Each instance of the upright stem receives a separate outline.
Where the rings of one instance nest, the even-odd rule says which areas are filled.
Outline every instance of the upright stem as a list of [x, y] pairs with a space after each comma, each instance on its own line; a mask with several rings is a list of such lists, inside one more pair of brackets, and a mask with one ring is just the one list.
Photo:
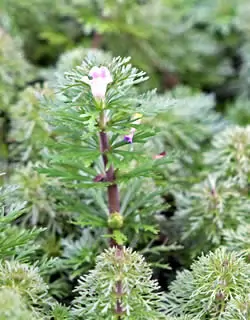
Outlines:
[[[105, 131], [104, 126], [105, 128], [104, 121], [104, 113], [102, 112], [100, 117], [100, 121], [102, 129], [101, 128], [100, 135], [100, 147], [102, 154], [103, 161], [105, 169], [106, 177], [106, 181], [110, 182], [110, 184], [107, 189], [108, 197], [109, 214], [111, 215], [116, 212], [118, 212], [119, 214], [120, 208], [120, 197], [117, 183], [116, 182], [114, 168], [112, 164], [108, 165], [108, 158], [106, 153], [109, 151], [109, 143], [107, 134]], [[111, 238], [110, 244], [111, 246], [115, 246], [119, 248], [121, 247], [112, 239]], [[109, 231], [112, 233], [112, 230]]]
[[[99, 134], [100, 138], [100, 147], [102, 154], [103, 161], [106, 175], [106, 181], [111, 182], [107, 189], [108, 196], [108, 200], [109, 214], [118, 213], [120, 212], [120, 198], [118, 186], [116, 182], [116, 179], [113, 165], [108, 163], [108, 159], [107, 154], [110, 148], [107, 134], [105, 131], [105, 115], [103, 110], [100, 116], [100, 126], [101, 130]], [[118, 320], [120, 320], [123, 312], [122, 303], [122, 298], [123, 292], [122, 285], [122, 281], [118, 280], [116, 284], [116, 290], [117, 298], [115, 311]], [[116, 247], [116, 254], [118, 257], [123, 255], [122, 246], [118, 244], [115, 240], [111, 238], [110, 241], [110, 247]], [[113, 230], [109, 229], [110, 234], [112, 234]]]

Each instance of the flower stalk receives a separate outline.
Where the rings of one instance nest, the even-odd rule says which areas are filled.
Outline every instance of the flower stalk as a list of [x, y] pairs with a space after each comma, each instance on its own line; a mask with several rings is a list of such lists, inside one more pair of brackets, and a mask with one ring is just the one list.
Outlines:
[[[107, 187], [109, 214], [111, 215], [115, 213], [120, 212], [120, 197], [119, 193], [118, 186], [115, 181], [115, 175], [114, 168], [112, 164], [108, 165], [108, 158], [106, 153], [109, 151], [109, 144], [107, 132], [105, 130], [103, 125], [104, 123], [104, 113], [102, 110], [100, 117], [100, 125], [102, 128], [99, 134], [100, 138], [100, 148], [102, 155], [103, 162], [106, 176], [105, 181], [109, 182], [111, 184]], [[111, 238], [110, 243], [110, 247], [115, 246], [120, 247], [116, 242], [115, 240]], [[112, 234], [113, 230], [111, 228], [110, 233]]]
[[[118, 187], [115, 176], [115, 171], [113, 165], [108, 163], [107, 153], [110, 149], [108, 135], [105, 129], [106, 122], [104, 109], [100, 112], [100, 117], [99, 126], [100, 130], [99, 134], [100, 140], [100, 150], [101, 150], [104, 167], [106, 178], [105, 176], [105, 180], [111, 184], [107, 188], [108, 200], [108, 204], [110, 219], [112, 219], [112, 216], [116, 216], [120, 211], [120, 196]], [[122, 303], [122, 297], [123, 293], [122, 286], [122, 280], [117, 280], [115, 292], [116, 290], [117, 299], [115, 311], [118, 320], [120, 319], [123, 312]], [[114, 229], [109, 225], [109, 232], [111, 235], [110, 243], [110, 247], [116, 247], [116, 252], [117, 256], [122, 256], [123, 252], [122, 245], [119, 245], [112, 236]]]

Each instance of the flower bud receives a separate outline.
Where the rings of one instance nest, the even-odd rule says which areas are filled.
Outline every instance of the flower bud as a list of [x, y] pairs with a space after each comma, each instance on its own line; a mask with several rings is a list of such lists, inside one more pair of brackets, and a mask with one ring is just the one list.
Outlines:
[[115, 212], [111, 214], [108, 219], [108, 226], [112, 229], [118, 229], [122, 228], [124, 220], [122, 215], [118, 212]]
[[136, 130], [135, 128], [131, 128], [130, 133], [129, 134], [124, 136], [124, 141], [125, 141], [131, 144], [133, 141], [134, 134]]

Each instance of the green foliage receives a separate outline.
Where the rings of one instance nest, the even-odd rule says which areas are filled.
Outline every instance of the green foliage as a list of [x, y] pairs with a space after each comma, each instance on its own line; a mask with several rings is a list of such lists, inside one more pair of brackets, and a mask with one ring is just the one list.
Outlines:
[[243, 44], [241, 48], [242, 60], [242, 67], [240, 71], [240, 78], [239, 80], [240, 92], [243, 97], [243, 98], [247, 99], [249, 96], [250, 82], [249, 78], [250, 68], [250, 59], [249, 50], [250, 46], [249, 41], [249, 32], [246, 36], [248, 41]]
[[196, 182], [200, 182], [202, 177], [196, 173], [197, 167], [202, 168], [203, 164], [202, 152], [207, 149], [207, 142], [211, 139], [213, 135], [220, 131], [226, 124], [219, 113], [215, 112], [214, 107], [215, 102], [213, 96], [194, 91], [187, 87], [180, 86], [171, 91], [171, 95], [166, 94], [161, 97], [162, 101], [172, 98], [175, 98], [175, 103], [170, 109], [163, 112], [154, 118], [147, 121], [152, 124], [158, 129], [158, 134], [146, 143], [146, 148], [153, 154], [161, 152], [164, 150], [171, 155], [171, 151], [175, 153], [174, 161], [164, 168], [163, 175], [163, 184], [165, 184], [166, 178], [171, 185], [171, 190], [180, 190], [185, 184], [189, 187]]
[[[176, 279], [170, 284], [170, 291], [167, 295], [168, 301], [168, 313], [175, 315], [190, 315], [195, 319], [225, 319], [224, 314], [228, 312], [227, 309], [238, 303], [244, 304], [249, 294], [249, 266], [244, 260], [241, 254], [234, 252], [228, 253], [222, 249], [217, 249], [214, 253], [210, 253], [206, 256], [202, 256], [195, 262], [191, 265], [191, 271], [187, 270], [178, 273]], [[236, 319], [241, 319], [238, 314]]]
[[19, 187], [13, 195], [9, 197], [10, 203], [14, 199], [18, 199], [27, 203], [24, 211], [25, 213], [22, 220], [24, 224], [46, 226], [49, 231], [61, 233], [68, 226], [62, 219], [63, 216], [70, 220], [68, 213], [65, 209], [59, 212], [59, 207], [58, 203], [60, 200], [63, 204], [63, 197], [60, 191], [61, 189], [61, 185], [59, 181], [55, 179], [52, 180], [44, 175], [39, 174], [30, 161], [25, 167], [19, 167], [11, 177], [10, 181], [14, 184], [18, 185]]
[[[20, 2], [16, 0], [5, 1], [3, 3], [3, 11], [9, 18], [9, 29], [13, 29], [22, 36], [26, 45], [26, 51], [33, 61], [54, 61], [60, 52], [80, 42], [87, 46], [92, 42], [93, 47], [102, 46], [113, 52], [114, 55], [132, 55], [134, 63], [153, 75], [154, 83], [159, 82], [159, 76], [154, 72], [160, 70], [171, 80], [171, 74], [174, 72], [195, 87], [216, 85], [233, 80], [237, 75], [233, 67], [234, 51], [238, 50], [247, 37], [249, 29], [247, 17], [249, 10], [248, 0], [233, 1], [229, 3], [219, 2], [215, 0], [209, 1], [204, 0], [198, 3], [194, 1], [173, 0], [122, 1], [106, 0], [98, 1], [86, 0], [80, 2], [76, 0], [69, 2], [61, 0], [54, 4], [47, 1], [36, 0]], [[92, 32], [97, 36], [91, 39]], [[178, 81], [178, 77], [174, 82]]]
[[34, 160], [41, 159], [42, 152], [45, 152], [44, 148], [46, 142], [49, 138], [51, 131], [47, 124], [42, 117], [40, 103], [41, 97], [46, 96], [48, 99], [53, 97], [53, 91], [46, 86], [42, 87], [37, 85], [34, 87], [27, 87], [19, 96], [16, 104], [12, 105], [10, 109], [10, 115], [12, 120], [11, 125], [11, 130], [9, 134], [9, 139], [12, 144], [10, 148], [12, 158], [26, 163], [29, 160]]
[[[35, 250], [34, 240], [36, 239], [39, 232], [38, 230], [26, 230], [12, 225], [13, 221], [17, 219], [22, 213], [23, 209], [23, 205], [15, 205], [13, 204], [9, 207], [4, 204], [6, 196], [12, 193], [13, 189], [7, 188], [9, 189], [1, 189], [0, 206], [1, 213], [0, 220], [0, 242], [1, 246], [0, 255], [0, 293], [1, 297], [0, 314], [1, 319], [25, 319], [26, 316], [29, 319], [39, 319], [38, 314], [40, 314], [39, 307], [43, 302], [47, 293], [47, 287], [38, 273], [38, 268], [29, 267], [28, 265], [18, 262], [23, 260], [26, 261], [31, 252]], [[31, 310], [32, 314], [28, 311]], [[13, 260], [14, 258], [18, 260]]]
[[224, 233], [225, 243], [226, 245], [229, 249], [241, 252], [245, 255], [248, 262], [250, 262], [250, 236], [249, 238], [250, 232], [250, 223], [240, 224], [236, 231], [230, 230], [225, 230]]
[[[42, 64], [45, 58], [51, 62], [52, 62], [61, 50], [65, 50], [65, 48], [72, 46], [73, 39], [80, 33], [75, 31], [76, 24], [66, 20], [64, 24], [62, 14], [58, 13], [58, 4], [52, 3], [47, 0], [46, 1], [40, 0], [35, 0], [29, 1], [25, 0], [21, 2], [14, 0], [9, 1], [3, 0], [1, 4], [3, 12], [9, 19], [8, 28], [12, 33], [17, 34], [22, 37], [23, 43], [24, 41], [26, 55], [28, 55], [31, 61]], [[64, 1], [60, 1], [60, 10], [63, 5]], [[49, 6], [50, 10], [47, 10]]]
[[[94, 206], [87, 206], [80, 202], [77, 208], [82, 212], [77, 220], [82, 226], [107, 227], [107, 217], [108, 209], [103, 198], [102, 190], [108, 186], [108, 182], [94, 182], [96, 176], [104, 172], [99, 145], [98, 137], [101, 123], [99, 119], [99, 114], [107, 118], [106, 127], [111, 143], [110, 150], [105, 153], [109, 163], [114, 165], [116, 172], [116, 182], [122, 185], [135, 177], [152, 177], [158, 174], [160, 167], [170, 160], [164, 159], [156, 161], [146, 154], [142, 153], [139, 147], [133, 151], [123, 140], [123, 136], [134, 126], [132, 118], [136, 111], [146, 116], [165, 109], [173, 103], [173, 99], [166, 100], [162, 106], [162, 100], [157, 101], [156, 93], [152, 92], [137, 97], [133, 86], [145, 80], [145, 74], [134, 68], [128, 63], [129, 59], [116, 58], [107, 64], [113, 78], [113, 83], [108, 89], [105, 107], [95, 101], [88, 86], [81, 79], [87, 75], [94, 64], [100, 64], [96, 60], [100, 56], [92, 57], [92, 60], [86, 60], [71, 73], [66, 74], [66, 84], [62, 89], [62, 94], [55, 100], [55, 104], [47, 104], [46, 108], [48, 120], [54, 128], [56, 139], [50, 142], [49, 148], [54, 150], [48, 155], [49, 167], [39, 170], [53, 177], [59, 177], [68, 188], [75, 188], [76, 184], [78, 188], [98, 188], [102, 189], [93, 193], [98, 212]], [[122, 212], [124, 216], [124, 226], [131, 230], [128, 234], [133, 232], [130, 228], [155, 232], [149, 219], [154, 211], [161, 208], [160, 201], [155, 202], [156, 197], [161, 193], [154, 189], [148, 194], [139, 189], [142, 182], [134, 180], [127, 188], [127, 194], [122, 195]], [[149, 125], [138, 126], [134, 140], [135, 146], [148, 140], [154, 133]], [[117, 231], [115, 236], [122, 240], [121, 236]], [[154, 106], [154, 112], [150, 106], [151, 102]], [[140, 208], [140, 216], [138, 216], [138, 208]], [[136, 200], [140, 198], [140, 203]], [[136, 218], [138, 222], [134, 223]]]
[[[160, 289], [155, 281], [151, 279], [151, 272], [143, 257], [129, 249], [123, 249], [121, 254], [114, 248], [105, 251], [97, 258], [97, 263], [95, 269], [85, 276], [80, 278], [78, 287], [76, 289], [78, 296], [74, 302], [73, 313], [80, 318], [87, 316], [87, 319], [117, 319], [117, 315], [114, 311], [117, 307], [117, 300], [121, 300], [121, 304], [124, 310], [119, 319], [164, 319], [162, 312], [164, 297], [158, 290]], [[117, 289], [116, 285], [117, 281], [121, 281], [121, 288], [119, 292], [116, 291]]]
[[66, 320], [70, 319], [69, 308], [66, 307], [58, 304], [56, 304], [53, 308], [51, 315], [52, 315], [53, 319], [58, 320]]
[[64, 79], [64, 73], [69, 71], [75, 68], [80, 65], [84, 59], [95, 60], [101, 65], [108, 61], [110, 62], [112, 59], [112, 55], [109, 53], [101, 49], [89, 48], [78, 47], [71, 50], [65, 51], [67, 52], [62, 53], [58, 59], [56, 67], [56, 70], [55, 74], [53, 69], [51, 74], [52, 80], [56, 76], [58, 76], [58, 78], [63, 77]]
[[213, 149], [207, 153], [206, 158], [206, 162], [214, 167], [215, 170], [221, 173], [224, 177], [229, 179], [243, 189], [246, 188], [249, 180], [250, 164], [250, 126], [242, 127], [237, 126], [233, 127], [229, 127], [219, 134], [214, 137], [212, 144]]
[[[175, 230], [174, 239], [181, 239], [182, 243], [190, 250], [183, 255], [193, 258], [203, 252], [207, 253], [209, 250], [214, 249], [222, 245], [231, 246], [229, 241], [224, 237], [249, 223], [249, 219], [248, 214], [249, 210], [248, 185], [248, 165], [250, 158], [248, 152], [249, 148], [248, 127], [230, 126], [215, 135], [211, 143], [211, 148], [200, 155], [201, 159], [200, 166], [202, 170], [196, 178], [199, 183], [191, 184], [189, 191], [180, 192], [179, 184], [174, 193], [176, 210], [170, 226]], [[205, 159], [205, 163], [210, 166], [205, 166], [201, 158]], [[186, 179], [191, 179], [188, 174]]]
[[7, 208], [4, 204], [5, 198], [9, 196], [15, 192], [15, 188], [10, 188], [10, 187], [6, 189], [0, 188], [1, 195], [0, 196], [0, 248], [1, 246], [0, 255], [0, 259], [6, 259], [12, 257], [18, 257], [19, 260], [25, 260], [30, 253], [35, 248], [34, 241], [37, 237], [40, 231], [33, 229], [27, 230], [23, 228], [19, 228], [12, 223], [23, 214], [24, 208], [24, 204], [13, 204]]
[[243, 299], [242, 298], [237, 296], [235, 299], [233, 299], [229, 302], [223, 315], [223, 319], [226, 320], [230, 320], [228, 319], [235, 320], [242, 320], [249, 319], [250, 315], [250, 299], [249, 295], [245, 295], [247, 296]]
[[70, 271], [70, 278], [75, 278], [87, 272], [90, 268], [94, 267], [95, 263], [95, 259], [97, 255], [100, 251], [104, 244], [99, 240], [101, 235], [101, 234], [92, 232], [88, 229], [83, 229], [82, 233], [79, 239], [75, 241], [69, 238], [63, 239], [62, 242], [63, 248], [63, 252], [62, 256], [66, 259], [65, 263], [67, 267]]
[[23, 299], [26, 305], [31, 309], [33, 313], [39, 315], [45, 307], [49, 305], [50, 301], [47, 296], [48, 294], [48, 286], [44, 282], [40, 276], [38, 268], [31, 267], [27, 265], [18, 263], [17, 261], [6, 261], [0, 263], [0, 280], [2, 289], [7, 288], [13, 289], [18, 292]]
[[[171, 96], [176, 99], [173, 107], [169, 110], [167, 110], [153, 119], [153, 122], [160, 130], [163, 147], [169, 147], [177, 149], [184, 149], [190, 152], [198, 151], [200, 149], [202, 142], [209, 138], [213, 133], [221, 127], [220, 115], [214, 111], [214, 107], [215, 103], [213, 95], [206, 95], [199, 92], [193, 92], [189, 87], [178, 87], [171, 91]], [[163, 98], [163, 101], [169, 99], [169, 95], [166, 94]]]
[[[42, 230], [33, 228], [29, 230], [13, 224], [25, 212], [24, 208], [24, 204], [13, 204], [9, 205], [7, 199], [10, 199], [11, 195], [16, 192], [16, 188], [9, 188], [5, 189], [1, 188], [0, 203], [0, 288], [0, 294], [1, 298], [0, 309], [0, 319], [6, 320], [11, 319], [21, 320], [28, 319], [33, 320], [48, 319], [51, 310], [56, 309], [56, 304], [49, 295], [49, 287], [44, 281], [41, 275], [47, 276], [51, 269], [55, 267], [55, 261], [49, 259], [44, 255], [40, 260], [31, 265], [38, 255], [39, 243], [36, 241]], [[58, 316], [58, 320], [65, 319]], [[58, 313], [61, 307], [58, 306]]]
[[0, 291], [0, 319], [3, 320], [7, 320], [11, 319], [16, 320], [35, 320], [35, 318], [29, 310], [27, 309], [20, 296], [15, 290], [7, 288], [1, 288]]
[[245, 98], [239, 98], [233, 105], [232, 103], [228, 109], [228, 118], [233, 122], [234, 122], [239, 125], [243, 126], [247, 126], [250, 122], [250, 114], [249, 101]]
[[191, 320], [193, 319], [188, 316], [175, 317], [167, 316], [168, 317], [164, 320]]
[[[112, 285], [117, 289], [117, 281], [112, 272], [118, 272], [113, 263], [116, 253], [107, 251], [99, 257], [95, 268], [96, 257], [109, 245], [109, 237], [118, 244], [127, 244], [145, 256], [163, 290], [170, 290], [169, 316], [164, 315], [165, 305], [158, 308], [158, 300], [151, 300], [155, 292], [148, 290], [148, 300], [144, 297], [140, 279], [151, 275], [147, 265], [136, 258], [124, 275], [136, 285], [130, 287], [131, 298], [127, 292], [127, 310], [133, 305], [136, 319], [151, 319], [140, 303], [150, 303], [151, 311], [162, 313], [152, 318], [170, 320], [191, 320], [199, 319], [244, 320], [249, 318], [249, 274], [246, 267], [249, 262], [249, 140], [250, 48], [249, 0], [236, 1], [197, 0], [83, 0], [59, 1], [37, 0], [2, 0], [0, 22], [0, 146], [1, 185], [18, 184], [17, 188], [0, 189], [0, 248], [1, 284], [7, 280], [15, 286], [0, 287], [0, 319], [65, 320], [76, 318], [96, 319], [95, 310], [107, 308], [114, 318], [115, 295], [105, 296]], [[93, 98], [90, 87], [83, 81], [93, 66], [107, 66], [113, 78], [107, 89], [105, 102], [101, 103]], [[106, 188], [111, 184], [105, 180], [106, 168], [112, 164], [115, 169], [116, 181], [119, 185], [121, 210], [111, 218]], [[104, 128], [112, 147], [105, 153], [109, 161], [105, 169], [98, 135]], [[172, 282], [178, 269], [189, 268], [193, 258], [202, 253], [207, 254], [191, 265], [191, 270], [178, 273], [177, 280]], [[122, 139], [132, 128], [136, 128], [133, 144], [126, 144]], [[90, 305], [98, 297], [109, 303], [91, 308], [85, 305], [84, 294]], [[84, 288], [75, 299], [72, 290], [77, 278], [83, 275], [79, 288]], [[111, 57], [129, 55], [134, 66], [146, 71], [149, 77], [131, 66], [128, 59]], [[141, 124], [134, 124], [135, 112], [143, 115]], [[97, 286], [99, 297], [91, 292], [91, 280]], [[74, 299], [77, 303], [73, 313], [68, 306]], [[137, 257], [136, 253], [125, 250], [127, 257]], [[42, 294], [33, 288], [41, 284]], [[100, 258], [107, 262], [102, 269]], [[140, 261], [138, 269], [134, 261]]]
[[2, 28], [0, 23], [0, 62], [1, 66], [0, 81], [1, 85], [0, 86], [0, 111], [6, 110], [14, 97], [15, 97], [17, 88], [19, 87], [23, 87], [26, 81], [30, 78], [25, 76], [30, 73], [31, 69], [29, 65], [22, 55], [20, 44], [18, 40], [14, 39]]
[[[156, 69], [164, 70], [168, 69], [179, 74], [195, 86], [200, 86], [201, 82], [208, 85], [220, 83], [225, 79], [234, 76], [234, 71], [230, 62], [230, 57], [224, 57], [223, 52], [229, 48], [237, 46], [239, 42], [235, 34], [245, 32], [244, 9], [249, 7], [246, 1], [240, 5], [236, 1], [234, 5], [226, 4], [226, 9], [215, 1], [203, 1], [201, 6], [195, 1], [163, 1], [117, 1], [109, 0], [92, 2], [88, 0], [83, 2], [73, 1], [67, 9], [67, 13], [81, 24], [85, 32], [94, 31], [99, 35], [101, 44], [110, 49], [116, 55], [131, 55], [137, 65], [151, 73]], [[239, 30], [234, 31], [236, 21], [242, 21], [242, 25], [236, 25]], [[220, 38], [216, 36], [219, 32]], [[213, 69], [209, 70], [211, 64]]]
[[6, 159], [8, 155], [8, 148], [6, 144], [7, 137], [6, 130], [8, 126], [7, 109], [8, 111], [9, 106], [14, 100], [17, 94], [17, 90], [25, 85], [26, 81], [30, 80], [32, 76], [32, 69], [24, 57], [18, 39], [13, 39], [1, 26], [1, 17], [0, 20], [0, 63], [1, 67], [0, 76], [0, 164], [3, 169]]
[[[21, 165], [13, 171], [13, 165], [9, 168], [12, 174], [9, 180], [11, 183], [19, 185], [19, 187], [13, 196], [8, 200], [11, 201], [14, 197], [22, 201], [27, 202], [23, 219], [23, 224], [40, 225], [45, 226], [49, 231], [61, 233], [64, 231], [63, 227], [67, 228], [69, 224], [65, 224], [61, 219], [64, 215], [69, 221], [70, 219], [66, 208], [62, 209], [65, 198], [65, 193], [59, 181], [55, 179], [50, 179], [43, 175], [39, 175], [35, 167], [44, 160], [44, 156], [47, 152], [47, 144], [49, 140], [53, 138], [50, 127], [43, 117], [43, 109], [41, 105], [41, 100], [45, 98], [50, 100], [54, 99], [54, 91], [45, 84], [44, 86], [36, 85], [33, 87], [28, 87], [20, 94], [16, 103], [12, 105], [9, 112], [12, 118], [8, 139], [10, 143], [9, 152], [12, 161], [18, 161]], [[60, 209], [60, 216], [58, 213]]]
[[207, 252], [211, 248], [218, 246], [222, 243], [224, 232], [231, 229], [236, 229], [242, 222], [243, 224], [249, 220], [248, 214], [250, 207], [249, 201], [241, 195], [235, 186], [214, 175], [213, 176], [209, 176], [207, 180], [199, 184], [195, 184], [189, 192], [176, 194], [177, 211], [174, 218], [177, 225], [182, 232], [182, 239], [192, 243], [190, 243], [195, 255], [203, 251]]

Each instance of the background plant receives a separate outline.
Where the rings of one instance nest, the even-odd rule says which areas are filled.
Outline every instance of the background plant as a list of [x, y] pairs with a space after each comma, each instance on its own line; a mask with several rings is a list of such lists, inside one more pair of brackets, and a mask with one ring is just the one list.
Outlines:
[[[101, 188], [96, 192], [45, 175], [37, 171], [37, 167], [45, 167], [59, 149], [55, 149], [55, 143], [65, 138], [65, 132], [55, 132], [55, 124], [48, 123], [46, 107], [52, 109], [64, 105], [66, 101], [54, 84], [65, 84], [64, 72], [70, 72], [86, 58], [92, 60], [94, 56], [100, 64], [111, 61], [113, 56], [130, 54], [133, 65], [148, 72], [149, 80], [135, 87], [139, 95], [147, 89], [158, 88], [158, 93], [143, 97], [143, 103], [147, 110], [147, 116], [143, 116], [142, 127], [153, 128], [157, 131], [157, 136], [144, 142], [138, 150], [150, 158], [165, 151], [171, 162], [163, 165], [157, 175], [120, 184], [121, 190], [122, 213], [125, 219], [123, 232], [132, 248], [142, 253], [153, 268], [154, 275], [159, 281], [162, 289], [168, 291], [168, 286], [174, 278], [177, 270], [190, 267], [194, 258], [222, 246], [227, 250], [244, 254], [245, 261], [249, 263], [249, 217], [249, 87], [249, 1], [148, 1], [68, 1], [59, 1], [55, 4], [40, 0], [22, 1], [1, 1], [0, 10], [1, 37], [0, 62], [1, 66], [0, 97], [0, 171], [6, 172], [0, 178], [5, 185], [18, 184], [18, 188], [6, 196], [4, 201], [7, 207], [14, 203], [27, 201], [16, 221], [2, 225], [1, 234], [4, 249], [7, 237], [17, 245], [17, 253], [7, 247], [7, 260], [14, 256], [21, 263], [33, 264], [49, 257], [58, 257], [55, 269], [44, 266], [43, 277], [48, 284], [50, 293], [59, 301], [69, 305], [74, 298], [72, 291], [79, 276], [94, 268], [96, 258], [107, 246], [106, 230], [108, 208], [105, 198], [105, 188]], [[227, 319], [246, 319], [247, 313], [248, 297], [236, 296], [227, 304], [223, 317]], [[16, 306], [20, 305], [20, 317], [27, 317], [31, 307], [24, 305], [23, 298], [15, 296]], [[53, 317], [69, 318], [67, 309], [59, 305], [52, 308]], [[155, 112], [173, 99], [175, 103], [155, 117]], [[82, 131], [74, 126], [69, 132], [76, 131], [74, 143], [78, 143]], [[97, 218], [94, 227], [86, 223], [96, 214]], [[135, 169], [136, 163], [132, 162], [122, 171]], [[170, 316], [170, 318], [189, 319], [190, 315]], [[101, 166], [91, 163], [89, 168], [101, 171]], [[8, 288], [3, 296], [14, 297]], [[21, 239], [32, 237], [27, 245]], [[13, 319], [18, 316], [18, 312], [11, 314]], [[148, 204], [142, 207], [140, 201]], [[46, 229], [38, 232], [41, 227]]]

